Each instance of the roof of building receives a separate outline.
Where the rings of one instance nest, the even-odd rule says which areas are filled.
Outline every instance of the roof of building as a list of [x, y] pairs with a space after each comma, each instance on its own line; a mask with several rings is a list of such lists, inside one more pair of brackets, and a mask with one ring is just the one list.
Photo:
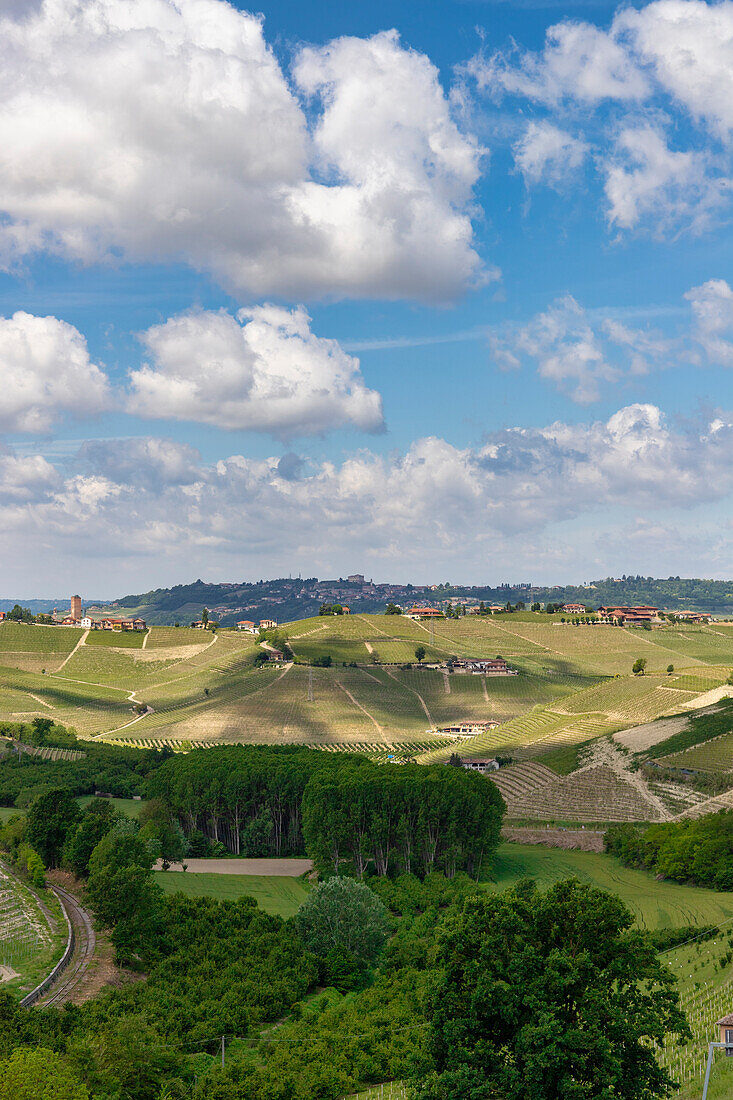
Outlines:
[[733, 1025], [733, 1012], [723, 1017], [716, 1022], [716, 1026], [729, 1026]]

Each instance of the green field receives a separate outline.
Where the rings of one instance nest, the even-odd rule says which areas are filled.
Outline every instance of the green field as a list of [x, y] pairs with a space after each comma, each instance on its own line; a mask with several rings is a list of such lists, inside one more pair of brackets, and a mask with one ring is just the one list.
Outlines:
[[648, 929], [681, 927], [691, 924], [715, 924], [733, 920], [733, 894], [719, 892], [657, 880], [651, 874], [625, 867], [614, 857], [600, 853], [565, 850], [509, 843], [503, 843], [499, 847], [490, 879], [484, 882], [485, 889], [500, 891], [524, 878], [533, 878], [542, 889], [560, 880], [572, 877], [618, 895], [634, 914], [638, 925]]
[[[146, 804], [145, 800], [140, 800], [121, 798], [110, 798], [103, 801], [110, 804], [118, 811], [132, 818], [137, 819], [142, 809]], [[83, 809], [92, 801], [102, 801], [93, 795], [85, 795], [80, 797], [76, 800]]]
[[234, 900], [243, 896], [252, 896], [264, 911], [284, 917], [293, 916], [306, 896], [309, 889], [302, 879], [279, 876], [235, 875], [208, 873], [162, 872], [155, 872], [155, 880], [168, 895], [180, 892], [188, 896], [207, 896], [222, 900]]
[[[72, 727], [82, 736], [98, 735], [136, 744], [183, 746], [231, 741], [369, 746], [383, 754], [396, 745], [425, 741], [429, 729], [467, 719], [500, 722], [500, 727], [460, 748], [475, 755], [505, 751], [547, 761], [561, 773], [578, 765], [578, 747], [613, 731], [678, 712], [697, 695], [725, 681], [733, 662], [733, 634], [704, 626], [664, 627], [651, 631], [607, 626], [573, 626], [557, 617], [528, 613], [417, 623], [400, 616], [368, 615], [311, 618], [284, 626], [298, 663], [286, 670], [253, 667], [256, 638], [230, 630], [203, 632], [184, 627], [152, 627], [146, 635], [92, 632], [82, 646], [78, 629], [5, 624], [0, 625], [0, 720], [27, 722], [40, 714]], [[416, 667], [416, 646], [424, 646], [428, 662], [453, 656], [504, 656], [520, 673], [511, 677], [475, 676]], [[631, 665], [638, 656], [646, 657], [648, 676], [631, 676]], [[311, 667], [308, 662], [328, 654], [334, 663], [329, 669]], [[435, 760], [445, 759], [452, 749], [436, 739]], [[137, 721], [140, 703], [152, 709]]]

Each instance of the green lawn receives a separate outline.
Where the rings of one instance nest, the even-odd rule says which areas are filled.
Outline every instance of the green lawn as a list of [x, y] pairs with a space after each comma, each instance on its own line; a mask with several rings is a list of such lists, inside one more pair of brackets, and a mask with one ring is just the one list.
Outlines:
[[9, 820], [13, 816], [23, 812], [13, 807], [0, 807], [0, 823], [4, 823]]
[[209, 873], [195, 874], [183, 872], [155, 872], [155, 880], [166, 893], [172, 894], [179, 891], [189, 896], [209, 896], [221, 900], [233, 900], [246, 895], [252, 896], [264, 911], [284, 917], [292, 916], [306, 897], [308, 889], [302, 879], [279, 876], [250, 876]]
[[[102, 800], [112, 804], [115, 808], [129, 817], [136, 819], [147, 802], [143, 800], [126, 799], [122, 798], [112, 798]], [[91, 801], [95, 800], [94, 794], [78, 797], [77, 801], [82, 808], [86, 807]]]
[[496, 891], [502, 890], [523, 878], [532, 878], [541, 889], [570, 876], [618, 895], [635, 915], [639, 925], [648, 929], [677, 927], [692, 924], [716, 924], [733, 919], [733, 894], [657, 881], [651, 874], [625, 867], [614, 857], [598, 853], [556, 849], [507, 843], [500, 845], [491, 874], [491, 880], [484, 883], [486, 889]]

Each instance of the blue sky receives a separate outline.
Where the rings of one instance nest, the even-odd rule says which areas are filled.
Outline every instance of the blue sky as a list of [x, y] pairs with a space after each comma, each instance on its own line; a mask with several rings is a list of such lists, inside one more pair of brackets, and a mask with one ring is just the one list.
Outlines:
[[219, 0], [0, 0], [0, 50], [8, 77], [0, 94], [0, 407], [0, 498], [6, 595], [58, 595], [72, 588], [107, 596], [203, 577], [225, 581], [299, 572], [324, 576], [359, 571], [386, 579], [487, 583], [516, 578], [552, 583], [625, 573], [731, 576], [730, 495], [733, 490], [733, 228], [733, 3], [674, 0], [620, 7], [596, 2], [269, 3], [259, 16]]

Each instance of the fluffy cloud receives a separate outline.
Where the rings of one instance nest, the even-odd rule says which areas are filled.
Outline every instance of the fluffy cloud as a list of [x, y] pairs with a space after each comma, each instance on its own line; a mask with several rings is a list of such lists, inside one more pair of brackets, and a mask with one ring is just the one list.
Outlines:
[[725, 280], [713, 279], [700, 286], [691, 289], [684, 297], [690, 301], [695, 320], [694, 337], [702, 346], [710, 362], [718, 365], [733, 366], [733, 290]]
[[357, 552], [403, 568], [449, 560], [459, 548], [464, 562], [483, 562], [489, 547], [516, 554], [528, 532], [550, 531], [560, 515], [563, 523], [620, 506], [630, 523], [635, 516], [670, 508], [681, 518], [690, 507], [723, 499], [733, 493], [733, 422], [722, 415], [712, 425], [671, 427], [656, 406], [639, 404], [621, 409], [607, 420], [581, 424], [554, 423], [544, 428], [502, 430], [492, 434], [477, 448], [460, 448], [434, 436], [416, 441], [403, 455], [380, 456], [363, 451], [340, 464], [311, 464], [282, 476], [277, 458], [252, 460], [237, 454], [209, 466], [179, 452], [172, 477], [156, 480], [147, 473], [155, 453], [173, 455], [176, 444], [121, 440], [83, 451], [83, 472], [71, 471], [63, 485], [52, 479], [33, 490], [35, 504], [9, 507], [0, 536], [0, 546], [42, 529], [46, 546], [78, 550], [80, 516], [89, 553], [104, 558], [124, 553], [127, 560], [142, 556], [157, 564], [174, 562], [189, 572], [193, 554], [202, 567], [244, 556], [257, 565], [297, 560], [345, 562]]
[[558, 186], [581, 167], [588, 151], [587, 144], [547, 121], [529, 123], [523, 135], [513, 146], [515, 163], [527, 183], [536, 184], [544, 181], [554, 186]]
[[616, 16], [610, 36], [628, 43], [629, 52], [634, 54], [639, 64], [650, 67], [658, 84], [689, 112], [692, 117], [703, 122], [723, 137], [728, 137], [733, 127], [733, 3], [727, 0], [710, 4], [701, 0], [658, 0], [638, 10], [626, 7]]
[[490, 57], [475, 58], [470, 68], [480, 85], [494, 94], [505, 93], [522, 96], [554, 106], [564, 100], [573, 100], [592, 105], [603, 100], [634, 101], [644, 99], [648, 92], [647, 80], [626, 50], [613, 36], [588, 23], [567, 21], [548, 28], [543, 51], [536, 53], [529, 51], [497, 51]]
[[240, 311], [236, 318], [223, 311], [182, 315], [148, 330], [142, 337], [151, 361], [131, 374], [130, 411], [146, 417], [197, 421], [228, 429], [268, 431], [280, 438], [315, 434], [348, 424], [367, 431], [378, 431], [383, 425], [380, 395], [364, 386], [358, 360], [346, 354], [336, 341], [315, 336], [310, 329], [310, 318], [303, 308], [291, 311], [271, 305]]
[[0, 430], [19, 432], [46, 432], [63, 413], [80, 416], [94, 415], [109, 404], [108, 382], [102, 370], [91, 361], [85, 339], [73, 326], [52, 316], [38, 317], [19, 311], [9, 318], [0, 318], [0, 376], [2, 380], [2, 400], [0, 404]]
[[605, 191], [608, 202], [608, 216], [610, 223], [624, 229], [633, 229], [642, 221], [650, 218], [657, 232], [673, 231], [682, 226], [698, 231], [708, 228], [714, 221], [722, 206], [728, 199], [733, 181], [727, 178], [717, 179], [710, 171], [708, 158], [703, 152], [670, 150], [661, 130], [649, 125], [624, 127], [607, 162]]
[[[235, 290], [253, 293], [451, 297], [480, 273], [468, 213], [481, 150], [453, 123], [436, 68], [422, 55], [402, 47], [394, 31], [365, 39], [346, 38], [296, 55], [291, 86], [265, 40], [261, 19], [219, 0], [45, 0], [39, 9], [22, 18], [0, 17], [0, 48], [4, 77], [0, 91], [0, 250], [6, 264], [41, 248], [87, 263], [123, 257], [132, 261], [183, 261], [209, 272]], [[311, 96], [313, 111], [307, 117], [298, 96]]]
[[650, 369], [664, 365], [675, 343], [655, 332], [631, 327], [609, 316], [589, 312], [570, 295], [555, 301], [546, 309], [521, 326], [505, 326], [489, 333], [489, 345], [493, 359], [501, 369], [517, 369], [527, 359], [537, 370], [538, 374], [581, 405], [600, 399], [603, 383], [617, 383], [630, 377], [648, 373]]
[[0, 453], [0, 500], [5, 504], [27, 504], [47, 498], [49, 494], [60, 485], [61, 479], [55, 468], [40, 455], [18, 456], [11, 453]]
[[[609, 224], [624, 231], [650, 229], [657, 234], [675, 234], [682, 230], [704, 231], [721, 222], [733, 185], [733, 0], [708, 3], [698, 0], [658, 0], [640, 8], [622, 6], [606, 30], [587, 22], [567, 20], [548, 29], [542, 50], [510, 49], [474, 59], [469, 68], [479, 86], [495, 96], [521, 96], [551, 111], [551, 118], [533, 122], [515, 148], [518, 165], [530, 181], [542, 175], [544, 147], [550, 146], [549, 166], [562, 164], [562, 150], [552, 155], [552, 134], [557, 145], [564, 130], [557, 122], [572, 118], [576, 142], [591, 142], [604, 188]], [[686, 148], [670, 149], [665, 133], [671, 119], [676, 121], [681, 112]], [[538, 149], [539, 167], [535, 167], [534, 146]]]

